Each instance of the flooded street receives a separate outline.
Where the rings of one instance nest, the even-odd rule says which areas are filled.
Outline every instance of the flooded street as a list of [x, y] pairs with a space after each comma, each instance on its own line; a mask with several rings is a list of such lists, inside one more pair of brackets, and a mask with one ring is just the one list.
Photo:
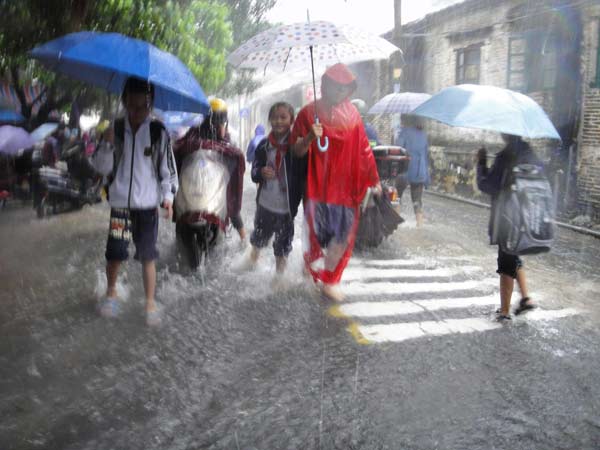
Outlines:
[[[412, 211], [394, 236], [375, 251], [355, 255], [345, 275], [347, 300], [339, 305], [325, 304], [301, 275], [300, 240], [296, 238], [284, 289], [271, 289], [274, 259], [269, 248], [262, 253], [258, 270], [240, 275], [230, 270], [243, 253], [237, 236], [229, 236], [210, 266], [192, 275], [178, 265], [172, 225], [162, 219], [159, 234], [158, 299], [167, 308], [163, 327], [149, 330], [144, 323], [141, 273], [136, 263], [130, 262], [118, 287], [126, 307], [115, 321], [99, 318], [94, 305], [104, 292], [104, 249], [108, 210], [105, 203], [39, 221], [30, 210], [12, 206], [0, 215], [2, 233], [0, 381], [0, 449], [255, 449], [296, 448], [333, 449], [383, 449], [598, 448], [600, 429], [597, 346], [600, 340], [597, 324], [599, 319], [598, 240], [564, 230], [553, 254], [526, 258], [530, 288], [541, 308], [503, 327], [492, 320], [498, 300], [494, 249], [485, 243], [486, 210], [427, 195], [425, 228], [416, 230]], [[245, 193], [244, 219], [251, 230], [254, 186]]]

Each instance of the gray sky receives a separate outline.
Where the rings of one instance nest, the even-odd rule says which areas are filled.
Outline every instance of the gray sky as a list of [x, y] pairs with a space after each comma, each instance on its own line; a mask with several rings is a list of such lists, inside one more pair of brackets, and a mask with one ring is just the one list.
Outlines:
[[[376, 34], [382, 34], [393, 28], [394, 12], [394, 0], [304, 0], [300, 2], [296, 0], [278, 0], [276, 5], [267, 16], [270, 21], [288, 23], [302, 22], [306, 21], [308, 7], [311, 20], [325, 20], [340, 24], [348, 24], [357, 26]], [[449, 5], [459, 2], [461, 0], [402, 0], [402, 19], [403, 23], [411, 22], [422, 17], [428, 13], [441, 9]]]

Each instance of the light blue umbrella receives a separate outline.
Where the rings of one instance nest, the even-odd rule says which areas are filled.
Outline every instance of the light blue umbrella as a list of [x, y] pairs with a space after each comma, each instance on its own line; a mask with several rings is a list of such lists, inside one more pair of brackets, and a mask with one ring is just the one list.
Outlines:
[[198, 126], [202, 121], [204, 116], [201, 114], [191, 113], [179, 111], [164, 111], [156, 110], [155, 113], [161, 120], [164, 124], [167, 129], [172, 130], [181, 127], [187, 127]]
[[58, 128], [59, 124], [50, 122], [41, 125], [31, 132], [31, 137], [37, 142], [42, 140], [52, 133]]
[[0, 122], [5, 122], [18, 123], [23, 122], [27, 119], [23, 116], [19, 113], [11, 110], [0, 110]]
[[481, 129], [520, 136], [531, 139], [540, 138], [560, 139], [558, 132], [542, 108], [528, 96], [509, 90], [492, 86], [472, 85], [466, 84], [445, 88], [415, 109], [411, 114], [433, 119], [451, 126]]
[[145, 41], [135, 39], [116, 33], [86, 32], [68, 34], [60, 38], [48, 42], [33, 49], [29, 54], [51, 70], [105, 89], [110, 92], [120, 94], [127, 78], [133, 76], [153, 83], [155, 87], [155, 97], [154, 106], [160, 109], [201, 113], [207, 113], [209, 109], [208, 101], [202, 89], [189, 69], [175, 56], [159, 49]]
[[375, 103], [368, 112], [370, 114], [390, 114], [399, 113], [404, 114], [412, 111], [431, 97], [431, 95], [423, 93], [401, 92], [403, 93], [393, 93], [387, 95]]

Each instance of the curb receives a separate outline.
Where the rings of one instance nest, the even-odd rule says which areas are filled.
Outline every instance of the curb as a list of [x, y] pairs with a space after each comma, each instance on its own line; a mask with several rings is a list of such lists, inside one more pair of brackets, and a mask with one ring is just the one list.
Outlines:
[[[428, 194], [449, 199], [460, 202], [483, 208], [489, 209], [490, 205], [480, 202], [460, 197], [455, 195], [447, 194], [429, 190], [424, 190]], [[600, 232], [586, 228], [577, 226], [562, 222], [556, 221], [555, 223], [560, 227], [591, 236], [600, 239]]]

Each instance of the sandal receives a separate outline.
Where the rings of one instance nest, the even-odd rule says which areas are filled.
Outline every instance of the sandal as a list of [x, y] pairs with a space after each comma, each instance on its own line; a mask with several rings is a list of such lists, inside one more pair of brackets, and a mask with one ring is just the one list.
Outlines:
[[496, 321], [502, 323], [509, 321], [513, 320], [512, 319], [510, 315], [498, 314], [496, 318]]
[[531, 303], [530, 304], [531, 300], [529, 297], [524, 297], [519, 301], [519, 305], [516, 309], [515, 307], [514, 313], [515, 315], [519, 315], [528, 311], [531, 310], [535, 309], [537, 307], [535, 304]]
[[149, 327], [157, 327], [161, 325], [162, 323], [162, 308], [157, 304], [155, 309], [151, 311], [146, 311], [146, 325]]
[[115, 318], [118, 314], [120, 309], [120, 305], [119, 301], [115, 298], [109, 298], [107, 297], [101, 301], [98, 307], [99, 314], [103, 317], [108, 318]]

